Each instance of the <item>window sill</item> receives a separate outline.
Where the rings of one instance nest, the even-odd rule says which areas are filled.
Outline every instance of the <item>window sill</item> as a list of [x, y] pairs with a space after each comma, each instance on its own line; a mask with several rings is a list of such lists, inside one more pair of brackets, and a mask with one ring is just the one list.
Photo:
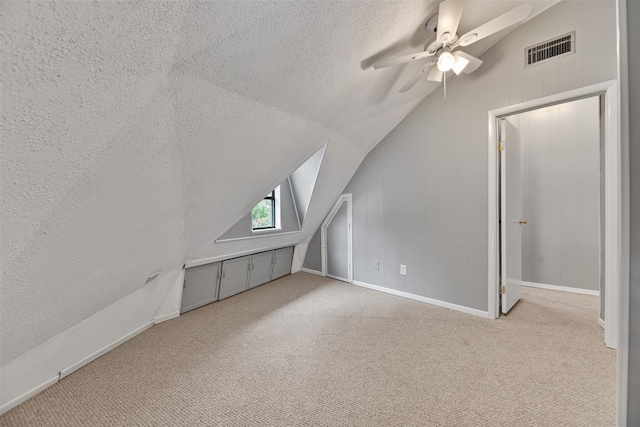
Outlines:
[[282, 231], [282, 228], [264, 228], [266, 229], [262, 229], [252, 230], [252, 234], [267, 234], [273, 232], [278, 232]]

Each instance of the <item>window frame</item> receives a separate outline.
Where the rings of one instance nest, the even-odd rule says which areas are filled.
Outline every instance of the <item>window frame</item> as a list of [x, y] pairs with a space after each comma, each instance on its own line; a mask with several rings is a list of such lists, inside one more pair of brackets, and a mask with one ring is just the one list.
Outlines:
[[[272, 230], [277, 228], [276, 217], [276, 189], [274, 189], [257, 204], [256, 206], [260, 203], [265, 200], [270, 200], [271, 204], [271, 226], [263, 227], [258, 227], [254, 228], [252, 223], [252, 232], [264, 230]], [[255, 207], [255, 205], [252, 209], [252, 213]]]

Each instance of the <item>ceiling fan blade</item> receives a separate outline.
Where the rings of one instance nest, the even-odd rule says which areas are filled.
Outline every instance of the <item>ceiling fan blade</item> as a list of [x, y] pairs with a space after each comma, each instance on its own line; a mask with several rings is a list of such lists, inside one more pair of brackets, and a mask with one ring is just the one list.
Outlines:
[[373, 66], [374, 69], [378, 69], [390, 66], [408, 62], [414, 60], [428, 57], [433, 55], [437, 52], [422, 51], [424, 52], [420, 52], [386, 59], [376, 62]]
[[515, 8], [480, 26], [468, 32], [459, 38], [459, 46], [467, 46], [519, 22], [527, 18], [531, 11], [531, 6], [528, 4], [523, 4]]
[[442, 82], [443, 72], [438, 69], [437, 67], [433, 67], [427, 78], [428, 80], [436, 82]]
[[483, 62], [483, 61], [464, 52], [460, 51], [456, 51], [454, 54], [454, 57], [461, 57], [469, 61], [467, 65], [461, 70], [466, 74], [469, 74], [476, 70]]
[[398, 91], [402, 93], [407, 91], [413, 87], [421, 78], [427, 70], [435, 64], [435, 60], [424, 65], [417, 73], [413, 75], [409, 81]]
[[455, 37], [460, 20], [464, 5], [461, 1], [448, 0], [440, 3], [439, 8], [437, 28], [437, 40], [444, 43], [450, 42]]

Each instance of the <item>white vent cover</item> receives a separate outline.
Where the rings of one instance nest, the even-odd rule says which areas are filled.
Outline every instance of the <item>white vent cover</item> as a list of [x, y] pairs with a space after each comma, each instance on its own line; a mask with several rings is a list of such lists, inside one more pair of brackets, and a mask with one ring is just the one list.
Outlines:
[[525, 68], [527, 68], [549, 60], [556, 57], [569, 55], [575, 53], [575, 31], [563, 35], [529, 47], [525, 48]]

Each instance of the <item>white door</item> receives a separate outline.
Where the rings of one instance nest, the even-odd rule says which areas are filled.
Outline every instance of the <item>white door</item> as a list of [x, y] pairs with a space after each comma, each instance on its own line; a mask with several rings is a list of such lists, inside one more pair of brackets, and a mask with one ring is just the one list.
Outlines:
[[323, 275], [339, 280], [351, 283], [353, 279], [352, 254], [352, 233], [351, 229], [352, 217], [352, 198], [351, 194], [342, 194], [321, 226], [322, 254], [322, 263]]
[[526, 226], [526, 221], [522, 216], [522, 198], [521, 155], [520, 136], [518, 130], [506, 120], [501, 119], [501, 137], [502, 145], [500, 154], [501, 160], [501, 194], [500, 201], [501, 213], [500, 217], [501, 225], [501, 275], [502, 313], [507, 313], [519, 300], [521, 296], [522, 274], [522, 226]]
[[327, 276], [339, 280], [348, 282], [349, 271], [348, 270], [348, 231], [347, 202], [343, 202], [341, 206], [333, 217], [331, 221], [326, 228]]

